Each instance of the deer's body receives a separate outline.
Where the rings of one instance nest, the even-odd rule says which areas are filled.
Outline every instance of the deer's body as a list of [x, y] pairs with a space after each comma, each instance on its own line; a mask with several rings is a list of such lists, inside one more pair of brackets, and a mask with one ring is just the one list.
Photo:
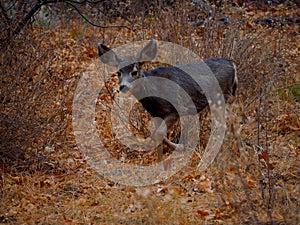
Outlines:
[[[213, 58], [198, 62], [175, 67], [176, 66], [158, 67], [152, 70], [145, 71], [140, 69], [140, 64], [145, 61], [150, 61], [156, 56], [157, 48], [155, 40], [151, 40], [136, 57], [129, 56], [122, 59], [106, 46], [102, 44], [98, 44], [99, 56], [103, 63], [116, 66], [118, 70], [118, 75], [120, 83], [120, 90], [123, 92], [131, 91], [134, 96], [138, 97], [149, 88], [154, 88], [154, 93], [162, 91], [160, 90], [155, 90], [159, 88], [154, 85], [143, 83], [134, 83], [134, 81], [140, 78], [146, 79], [150, 77], [157, 77], [164, 78], [179, 85], [190, 97], [193, 105], [192, 108], [199, 112], [205, 108], [208, 104], [207, 98], [203, 89], [208, 90], [215, 87], [211, 81], [210, 76], [214, 76], [218, 82], [224, 97], [225, 101], [236, 92], [237, 85], [236, 66], [231, 60], [220, 58]], [[169, 101], [159, 97], [150, 96], [139, 100], [145, 109], [154, 117], [159, 117], [163, 119], [169, 130], [179, 118], [179, 114], [182, 115], [182, 112], [179, 113]], [[185, 72], [188, 68], [200, 69], [204, 67], [209, 69], [209, 73], [203, 75], [203, 71], [196, 75], [199, 77], [198, 82], [195, 81], [192, 76]], [[158, 124], [154, 137], [164, 133], [162, 124]], [[177, 97], [176, 90], [169, 89], [169, 94], [175, 98]], [[195, 110], [189, 110], [189, 104], [184, 114], [192, 114], [196, 113]], [[163, 139], [172, 147], [178, 147], [178, 145], [174, 144], [164, 137]], [[203, 82], [199, 86], [199, 80]]]
[[[182, 70], [181, 71], [181, 66], [176, 67], [172, 66], [168, 67], [159, 67], [149, 71], [142, 71], [144, 77], [154, 76], [161, 77], [168, 79], [174, 82], [184, 89], [191, 98], [198, 112], [204, 109], [208, 104], [206, 97], [204, 93], [201, 88], [193, 78]], [[223, 85], [220, 86], [226, 100], [235, 93], [236, 87], [237, 85], [235, 79], [235, 67], [232, 61], [230, 60], [219, 58], [212, 58], [204, 61], [207, 64], [214, 74], [219, 83]], [[164, 119], [170, 114], [176, 114], [177, 112], [173, 105], [167, 101], [163, 99], [155, 97], [148, 97], [140, 100], [143, 106], [152, 116], [157, 117]], [[140, 87], [139, 90], [135, 90], [133, 93], [135, 96], [135, 92], [139, 92], [143, 90]], [[183, 67], [192, 65], [191, 64], [185, 65]]]

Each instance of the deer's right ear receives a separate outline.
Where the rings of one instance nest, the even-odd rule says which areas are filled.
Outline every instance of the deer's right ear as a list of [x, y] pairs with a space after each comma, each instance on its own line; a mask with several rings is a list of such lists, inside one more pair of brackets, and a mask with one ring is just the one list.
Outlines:
[[117, 67], [120, 61], [121, 61], [115, 52], [106, 46], [100, 43], [98, 45], [98, 54], [100, 58], [101, 61], [105, 64], [107, 64], [111, 66], [115, 66]]

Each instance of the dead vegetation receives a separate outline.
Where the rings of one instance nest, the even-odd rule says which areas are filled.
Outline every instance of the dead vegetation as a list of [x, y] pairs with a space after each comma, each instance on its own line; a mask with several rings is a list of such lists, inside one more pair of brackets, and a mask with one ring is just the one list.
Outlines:
[[[62, 18], [55, 24], [34, 23], [1, 49], [1, 84], [0, 97], [1, 101], [0, 174], [0, 221], [4, 224], [211, 224], [299, 224], [300, 198], [299, 194], [300, 112], [299, 23], [271, 27], [253, 23], [253, 19], [278, 16], [299, 17], [297, 9], [292, 3], [287, 11], [282, 4], [254, 11], [250, 7], [234, 7], [229, 4], [222, 7], [222, 13], [234, 20], [226, 25], [218, 19], [206, 21], [205, 26], [201, 26], [207, 17], [207, 11], [194, 12], [195, 7], [180, 1], [175, 1], [174, 5], [150, 5], [146, 7], [147, 13], [141, 13], [125, 19], [117, 15], [107, 18], [101, 15], [107, 26], [125, 26], [131, 29], [122, 27], [110, 29], [96, 28], [76, 17], [71, 19], [72, 14], [66, 14], [69, 18]], [[227, 132], [221, 150], [213, 164], [206, 171], [198, 172], [197, 167], [202, 154], [194, 154], [188, 166], [166, 181], [147, 187], [136, 187], [124, 186], [101, 176], [93, 170], [77, 147], [72, 128], [72, 107], [74, 93], [79, 80], [97, 55], [96, 42], [103, 42], [113, 47], [137, 40], [153, 39], [177, 43], [191, 50], [203, 58], [216, 57], [232, 58], [237, 63], [239, 82], [238, 93], [228, 107]], [[113, 76], [99, 94], [96, 117], [98, 133], [113, 157], [129, 165], [151, 165], [157, 161], [156, 151], [133, 151], [115, 139], [108, 119], [112, 95], [118, 98], [118, 94], [111, 94], [118, 83]], [[144, 128], [150, 116], [136, 104], [131, 116], [132, 131], [147, 136], [148, 130]], [[201, 114], [201, 125], [199, 151], [204, 148], [210, 134], [209, 112]], [[175, 131], [168, 136], [175, 140], [179, 135]], [[164, 145], [165, 157], [172, 153]]]

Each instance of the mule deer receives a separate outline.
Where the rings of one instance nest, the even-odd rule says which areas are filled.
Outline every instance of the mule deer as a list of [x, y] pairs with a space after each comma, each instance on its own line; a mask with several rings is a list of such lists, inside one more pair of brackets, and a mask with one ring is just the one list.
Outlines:
[[[143, 62], [152, 60], [156, 57], [157, 51], [157, 43], [155, 40], [151, 40], [140, 52], [137, 56], [128, 56], [124, 58], [120, 58], [116, 53], [106, 46], [102, 44], [98, 43], [98, 53], [101, 60], [104, 64], [106, 64], [117, 67], [117, 73], [120, 84], [120, 91], [125, 93], [125, 92], [129, 91], [135, 96], [146, 90], [145, 86], [141, 87], [136, 83], [134, 81], [140, 78], [159, 77], [165, 78], [179, 85], [189, 95], [192, 100], [197, 112], [199, 112], [205, 108], [208, 104], [207, 96], [195, 80], [185, 72], [185, 68], [191, 67], [193, 68], [200, 69], [203, 67], [208, 67], [212, 75], [207, 75], [197, 71], [197, 75], [208, 90], [213, 88], [213, 87], [208, 78], [214, 75], [223, 93], [225, 101], [232, 95], [234, 95], [237, 87], [236, 65], [230, 60], [219, 58], [212, 58], [194, 63], [180, 66], [170, 66], [158, 67], [152, 70], [141, 70], [141, 66]], [[152, 96], [139, 99], [140, 102], [147, 111], [154, 117], [158, 117], [162, 119], [156, 125], [156, 130], [152, 136], [154, 141], [159, 140], [159, 144], [162, 139], [170, 146], [174, 148], [183, 148], [183, 146], [172, 142], [167, 139], [165, 135], [167, 130], [171, 128], [174, 123], [178, 120], [180, 114], [176, 108], [168, 101], [162, 98]], [[185, 114], [191, 114], [196, 112], [186, 110]], [[160, 161], [162, 153], [158, 153]]]

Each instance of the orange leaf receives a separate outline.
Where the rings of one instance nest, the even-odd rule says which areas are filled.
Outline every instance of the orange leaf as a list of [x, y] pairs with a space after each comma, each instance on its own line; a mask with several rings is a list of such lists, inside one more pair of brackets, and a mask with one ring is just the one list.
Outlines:
[[208, 210], [197, 210], [197, 214], [202, 217], [204, 217], [208, 215], [209, 215], [209, 214]]
[[268, 156], [267, 151], [262, 151], [262, 153], [261, 153], [259, 158], [262, 159], [264, 159], [267, 163], [268, 161]]

